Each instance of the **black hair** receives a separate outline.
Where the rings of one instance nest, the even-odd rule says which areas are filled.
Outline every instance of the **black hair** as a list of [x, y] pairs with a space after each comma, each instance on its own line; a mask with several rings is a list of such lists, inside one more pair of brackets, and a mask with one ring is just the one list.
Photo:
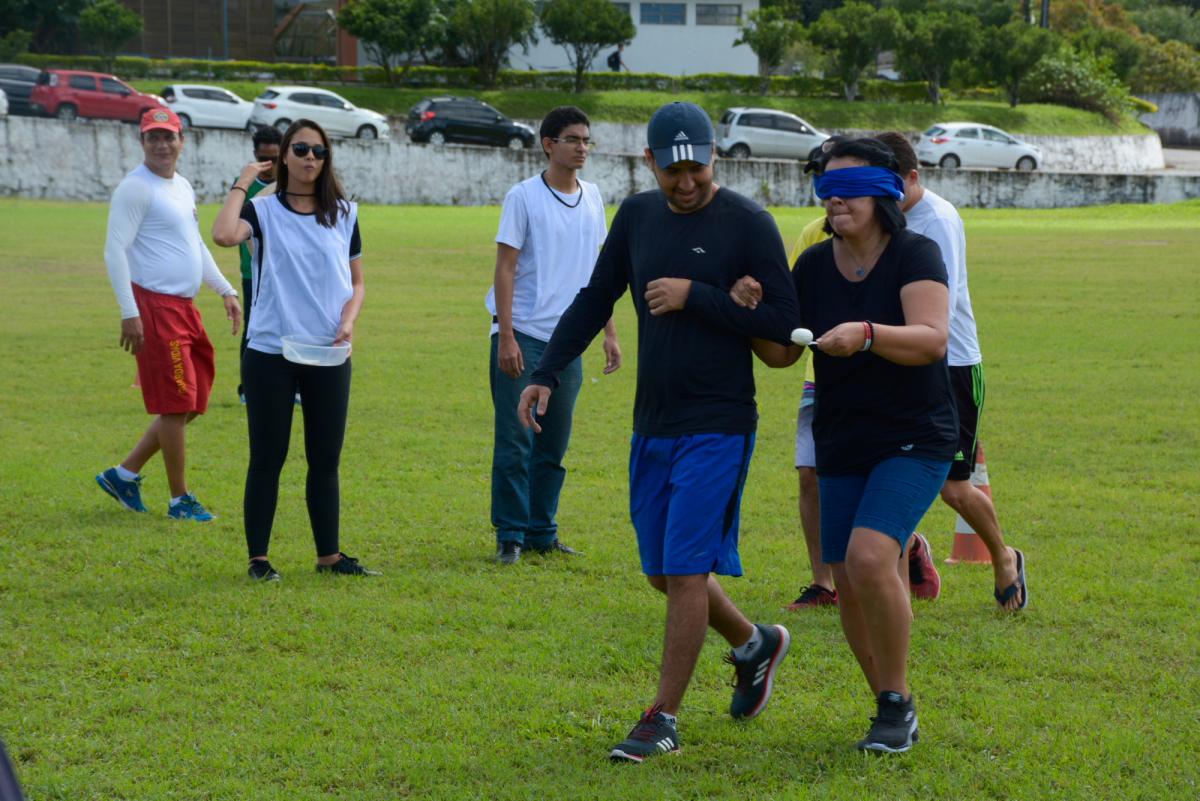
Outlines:
[[877, 135], [877, 139], [894, 152], [898, 165], [898, 170], [902, 177], [907, 177], [910, 172], [919, 169], [919, 162], [915, 152], [910, 142], [903, 134], [893, 131], [887, 131]]
[[542, 121], [539, 132], [539, 142], [545, 138], [555, 139], [559, 137], [564, 129], [572, 125], [581, 124], [590, 128], [590, 121], [585, 112], [574, 106], [560, 106], [551, 110]]
[[[867, 166], [881, 167], [900, 174], [898, 161], [894, 153], [882, 142], [874, 138], [859, 138], [836, 143], [828, 152], [822, 166], [822, 172], [829, 161], [835, 158], [851, 158], [865, 162]], [[893, 197], [883, 196], [872, 197], [875, 202], [875, 216], [884, 232], [890, 235], [906, 227], [906, 221], [897, 201]], [[825, 233], [837, 236], [827, 218], [824, 225]]]
[[254, 150], [257, 151], [261, 145], [280, 145], [282, 141], [282, 135], [277, 129], [272, 126], [258, 128], [252, 135], [252, 142]]

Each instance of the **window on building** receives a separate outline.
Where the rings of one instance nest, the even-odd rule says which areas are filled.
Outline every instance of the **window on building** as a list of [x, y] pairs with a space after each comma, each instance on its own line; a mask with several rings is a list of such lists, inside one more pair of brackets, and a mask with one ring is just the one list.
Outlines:
[[741, 24], [741, 4], [698, 3], [696, 7], [696, 25], [722, 25], [735, 26]]
[[650, 3], [642, 2], [640, 6], [640, 24], [663, 24], [686, 25], [686, 3]]

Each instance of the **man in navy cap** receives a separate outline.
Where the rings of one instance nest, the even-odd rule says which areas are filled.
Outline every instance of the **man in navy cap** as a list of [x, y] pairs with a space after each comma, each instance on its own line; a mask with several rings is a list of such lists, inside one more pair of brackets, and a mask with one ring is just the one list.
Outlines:
[[[630, 507], [644, 573], [653, 587], [667, 596], [667, 620], [659, 686], [655, 699], [628, 736], [611, 751], [611, 759], [633, 761], [680, 750], [676, 716], [710, 625], [729, 642], [737, 679], [729, 714], [738, 719], [759, 715], [769, 699], [776, 670], [789, 649], [790, 637], [784, 626], [752, 624], [726, 596], [714, 575], [742, 575], [737, 543], [740, 499], [754, 445], [757, 416], [750, 339], [763, 338], [786, 344], [800, 317], [780, 235], [771, 216], [754, 202], [714, 183], [714, 132], [707, 114], [694, 104], [677, 102], [660, 107], [649, 122], [645, 155], [659, 188], [629, 197], [618, 210], [590, 280], [560, 320], [520, 400], [519, 413], [524, 423], [539, 432], [538, 417], [546, 412], [561, 371], [584, 351], [612, 314], [614, 304], [629, 288], [638, 318], [638, 372], [630, 462]], [[728, 296], [731, 285], [747, 273], [763, 284], [762, 302], [753, 310], [739, 306]]]

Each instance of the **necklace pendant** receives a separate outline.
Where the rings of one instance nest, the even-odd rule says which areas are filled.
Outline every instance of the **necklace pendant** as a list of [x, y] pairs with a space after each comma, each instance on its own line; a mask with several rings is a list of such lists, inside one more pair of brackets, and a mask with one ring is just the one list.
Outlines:
[[862, 278], [866, 275], [866, 270], [862, 267], [857, 267], [855, 273], [856, 277]]

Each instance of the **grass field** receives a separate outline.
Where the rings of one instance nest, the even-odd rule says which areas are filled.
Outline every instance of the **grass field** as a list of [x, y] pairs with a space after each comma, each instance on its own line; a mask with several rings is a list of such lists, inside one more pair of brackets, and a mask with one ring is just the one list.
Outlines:
[[[743, 508], [742, 553], [747, 575], [726, 587], [751, 618], [789, 624], [794, 640], [769, 710], [746, 726], [728, 720], [729, 672], [711, 635], [680, 716], [683, 753], [638, 767], [610, 765], [604, 757], [653, 696], [664, 606], [641, 578], [627, 514], [625, 476], [637, 341], [628, 301], [617, 313], [627, 366], [602, 379], [599, 347], [588, 353], [560, 517], [563, 539], [587, 554], [575, 560], [529, 558], [509, 570], [493, 566], [488, 500], [491, 431], [484, 294], [490, 282], [496, 208], [364, 208], [362, 216], [368, 301], [356, 332], [354, 389], [342, 473], [344, 550], [386, 573], [374, 581], [317, 577], [304, 506], [300, 424], [284, 479], [271, 556], [285, 580], [269, 587], [247, 581], [240, 511], [246, 457], [244, 413], [235, 396], [237, 346], [210, 291], [199, 299], [219, 354], [214, 404], [189, 432], [190, 485], [220, 518], [207, 526], [169, 522], [161, 461], [148, 465], [145, 494], [153, 514], [128, 514], [100, 492], [91, 476], [121, 458], [145, 424], [131, 358], [117, 348], [118, 314], [103, 267], [104, 206], [0, 199], [0, 339], [4, 344], [0, 393], [0, 731], [31, 799], [635, 799], [1184, 799], [1200, 795], [1196, 702], [1200, 694], [1200, 403], [1199, 205], [967, 213], [971, 284], [989, 378], [984, 434], [994, 494], [1010, 541], [1028, 554], [1031, 607], [1016, 618], [995, 612], [988, 568], [944, 567], [942, 598], [916, 605], [911, 680], [922, 717], [921, 742], [910, 755], [876, 760], [852, 749], [874, 708], [832, 613], [782, 613], [808, 575], [795, 510], [795, 472], [790, 463], [799, 372], [759, 370], [760, 432]], [[954, 516], [939, 503], [922, 523], [939, 559], [949, 550]], [[814, 210], [777, 210], [784, 237], [795, 237]], [[232, 252], [216, 255], [235, 274]], [[205, 232], [216, 209], [202, 208]]]
[[[549, 90], [460, 90], [442, 91], [432, 88], [396, 88], [361, 86], [330, 86], [354, 104], [388, 115], [404, 115], [422, 98], [440, 94], [470, 95], [483, 100], [516, 119], [541, 119], [549, 108], [566, 104], [582, 107], [596, 121], [644, 124], [660, 105], [679, 99], [699, 104], [717, 121], [726, 108], [745, 106], [777, 108], [796, 113], [820, 128], [919, 131], [938, 121], [967, 120], [994, 125], [1014, 133], [1037, 135], [1100, 135], [1148, 133], [1148, 129], [1130, 113], [1115, 126], [1101, 114], [1049, 104], [1023, 104], [1011, 109], [1007, 103], [976, 100], [950, 100], [938, 107], [928, 103], [878, 102], [850, 102], [835, 99], [761, 96], [716, 92], [664, 92], [628, 90], [590, 91], [579, 94]], [[249, 82], [214, 82], [251, 101], [269, 84]], [[160, 93], [165, 82], [159, 79], [131, 82], [140, 91]]]

